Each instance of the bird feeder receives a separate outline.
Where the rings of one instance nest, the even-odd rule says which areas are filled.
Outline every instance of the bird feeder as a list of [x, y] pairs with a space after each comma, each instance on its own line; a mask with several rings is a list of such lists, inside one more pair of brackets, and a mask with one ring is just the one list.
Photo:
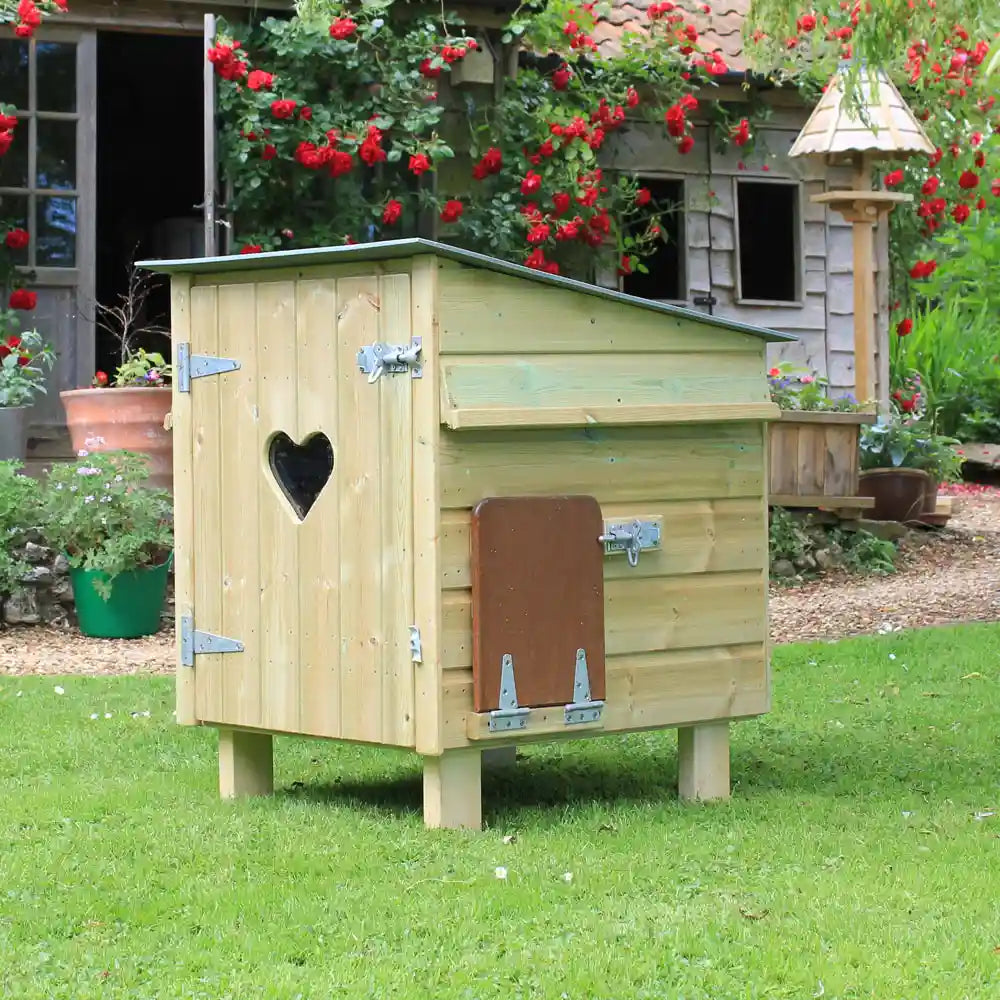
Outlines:
[[[855, 393], [860, 403], [873, 405], [875, 396], [875, 339], [874, 228], [899, 203], [911, 201], [910, 195], [871, 189], [871, 173], [875, 163], [904, 160], [915, 153], [932, 154], [936, 149], [886, 73], [880, 69], [870, 73], [863, 64], [855, 68], [846, 62], [841, 65], [790, 150], [789, 157], [812, 156], [830, 166], [852, 166], [855, 172], [851, 189], [828, 191], [811, 197], [813, 202], [828, 205], [852, 224], [853, 238]], [[851, 72], [858, 73], [857, 88], [851, 87]]]

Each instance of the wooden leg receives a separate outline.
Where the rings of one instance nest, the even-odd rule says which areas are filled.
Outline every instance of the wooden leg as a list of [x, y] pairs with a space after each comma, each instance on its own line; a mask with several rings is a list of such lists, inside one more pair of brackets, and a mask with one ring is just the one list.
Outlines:
[[480, 830], [482, 825], [481, 765], [481, 752], [478, 748], [447, 750], [441, 756], [424, 757], [423, 774], [424, 823], [428, 828], [471, 829]]
[[270, 795], [273, 791], [273, 737], [269, 734], [246, 732], [224, 728], [219, 730], [219, 768], [220, 794], [222, 798]]
[[516, 762], [516, 746], [511, 745], [484, 749], [481, 754], [483, 770], [497, 770], [514, 766]]
[[728, 799], [730, 795], [730, 767], [729, 722], [721, 721], [678, 729], [678, 779], [679, 797], [683, 800], [707, 800]]

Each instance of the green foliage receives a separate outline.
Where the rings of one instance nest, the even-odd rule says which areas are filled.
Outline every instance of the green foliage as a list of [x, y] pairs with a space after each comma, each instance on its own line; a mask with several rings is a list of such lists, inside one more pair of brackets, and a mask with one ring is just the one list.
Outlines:
[[820, 376], [816, 372], [798, 368], [788, 363], [783, 363], [770, 369], [768, 375], [771, 400], [785, 410], [850, 412], [859, 410], [860, 406], [852, 396], [832, 397], [828, 395], [828, 380]]
[[101, 572], [105, 577], [95, 580], [95, 587], [105, 600], [110, 594], [110, 581], [122, 572], [162, 563], [170, 553], [173, 543], [171, 498], [168, 492], [148, 488], [148, 461], [145, 456], [122, 452], [81, 454], [74, 463], [57, 463], [45, 478], [42, 491], [42, 526], [44, 535], [51, 546], [65, 552], [72, 567]]
[[884, 539], [864, 530], [845, 531], [837, 529], [834, 533], [842, 548], [842, 565], [850, 572], [862, 574], [888, 575], [896, 572], [896, 560], [898, 556], [898, 548], [890, 539]]
[[769, 550], [771, 563], [780, 560], [786, 560], [794, 564], [806, 555], [810, 547], [810, 538], [801, 522], [785, 509], [780, 507], [773, 507], [770, 512], [769, 533]]
[[1, 461], [0, 466], [0, 596], [9, 595], [19, 590], [21, 579], [30, 567], [14, 555], [29, 539], [29, 535], [38, 527], [40, 515], [40, 491], [38, 481], [21, 473], [22, 463], [15, 461]]
[[116, 371], [114, 382], [115, 387], [162, 386], [172, 375], [172, 368], [160, 352], [147, 352], [144, 348], [140, 348], [124, 359]]
[[938, 482], [959, 481], [964, 460], [958, 448], [958, 440], [934, 433], [929, 423], [919, 419], [905, 419], [897, 414], [889, 414], [874, 424], [862, 427], [859, 442], [861, 470], [880, 468], [911, 468], [925, 470]]
[[19, 326], [15, 310], [0, 310], [0, 330], [8, 331], [7, 337], [0, 344], [0, 407], [15, 407], [28, 406], [47, 392], [45, 380], [52, 370], [57, 357], [51, 346], [45, 343], [37, 330], [27, 330], [17, 335], [8, 333]]

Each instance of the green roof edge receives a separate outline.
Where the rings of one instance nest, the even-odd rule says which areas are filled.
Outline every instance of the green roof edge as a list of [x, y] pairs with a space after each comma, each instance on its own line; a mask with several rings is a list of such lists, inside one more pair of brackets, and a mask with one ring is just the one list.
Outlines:
[[747, 334], [769, 342], [786, 342], [798, 340], [795, 336], [678, 306], [644, 299], [574, 279], [542, 272], [475, 252], [420, 238], [405, 239], [331, 247], [266, 252], [252, 255], [236, 255], [169, 260], [137, 261], [136, 266], [155, 273], [171, 274], [180, 273], [203, 274], [362, 261], [394, 260], [427, 253], [460, 263], [567, 289], [675, 317], [690, 319], [706, 325]]

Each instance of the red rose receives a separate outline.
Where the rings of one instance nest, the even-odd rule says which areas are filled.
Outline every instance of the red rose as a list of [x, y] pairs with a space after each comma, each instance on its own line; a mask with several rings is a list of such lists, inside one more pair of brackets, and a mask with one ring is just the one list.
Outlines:
[[940, 182], [937, 177], [930, 177], [923, 183], [921, 190], [923, 194], [929, 196], [935, 194], [939, 188]]
[[918, 280], [929, 277], [933, 274], [937, 267], [937, 263], [934, 259], [925, 261], [917, 261], [910, 270], [909, 274], [913, 279]]
[[689, 135], [685, 135], [678, 145], [678, 152], [685, 156], [694, 147], [695, 143], [693, 136]]
[[9, 336], [6, 341], [0, 343], [0, 358], [1, 360], [20, 348], [21, 341], [19, 337], [15, 336]]
[[969, 206], [961, 202], [953, 207], [952, 216], [957, 223], [964, 223], [969, 218], [970, 212]]
[[92, 382], [93, 387], [106, 387], [109, 383], [109, 376], [103, 371], [97, 371]]
[[286, 100], [277, 100], [271, 103], [270, 108], [273, 116], [277, 119], [288, 119], [294, 114], [298, 103], [292, 100], [284, 99]]
[[380, 145], [381, 137], [377, 130], [370, 129], [368, 136], [359, 148], [359, 158], [370, 167], [374, 166], [377, 163], [386, 160], [387, 155]]
[[980, 196], [976, 203], [976, 208], [981, 211], [986, 208], [986, 200], [984, 196]]
[[537, 192], [540, 188], [542, 179], [540, 175], [533, 171], [528, 171], [520, 186], [521, 193], [526, 196]]
[[350, 153], [343, 151], [330, 150], [328, 158], [329, 166], [329, 175], [335, 178], [349, 172], [353, 166], [353, 159]]
[[563, 215], [569, 208], [571, 204], [571, 198], [568, 193], [558, 192], [553, 195], [552, 199], [555, 210], [555, 214], [559, 216]]
[[636, 204], [641, 207], [649, 203], [652, 197], [650, 190], [647, 188], [641, 188], [637, 191], [636, 198]]
[[561, 241], [565, 241], [577, 239], [580, 234], [580, 220], [577, 218], [572, 221], [560, 226], [555, 233], [556, 240]]
[[913, 321], [909, 318], [904, 318], [896, 325], [896, 332], [898, 336], [903, 337], [908, 335], [912, 332], [913, 326]]
[[991, 187], [991, 191], [992, 195], [996, 197], [1000, 197], [1000, 178], [992, 180]]
[[903, 170], [899, 169], [887, 173], [884, 179], [884, 184], [886, 188], [892, 188], [896, 187], [902, 183], [904, 179], [904, 175]]
[[11, 294], [9, 300], [9, 307], [16, 310], [22, 310], [29, 311], [34, 309], [37, 304], [37, 293], [23, 289], [15, 289]]
[[277, 148], [272, 144], [265, 144], [261, 151], [261, 158], [266, 161], [274, 159], [277, 155]]
[[618, 275], [625, 276], [632, 274], [632, 257], [623, 253], [618, 270]]
[[357, 24], [349, 17], [342, 17], [334, 21], [330, 26], [329, 33], [332, 38], [339, 40], [343, 40], [347, 38], [357, 30]]
[[0, 130], [0, 157], [7, 153], [13, 141], [13, 132], [8, 130]]
[[931, 168], [936, 167], [943, 157], [943, 150], [939, 147], [937, 147], [934, 153], [929, 156], [928, 164]]
[[412, 154], [409, 161], [409, 169], [414, 175], [419, 176], [431, 168], [431, 162], [425, 153]]
[[440, 220], [446, 223], [452, 223], [458, 220], [463, 213], [464, 207], [461, 201], [457, 200], [448, 200], [445, 205], [440, 214]]
[[382, 215], [383, 222], [390, 225], [398, 221], [401, 216], [403, 207], [400, 201], [392, 199], [387, 202]]
[[562, 91], [566, 90], [573, 74], [565, 64], [553, 72], [552, 77], [552, 81], [553, 87], [557, 90]]
[[8, 248], [15, 250], [22, 249], [28, 246], [29, 242], [29, 233], [25, 230], [20, 228], [16, 228], [11, 230], [6, 234], [5, 243]]
[[635, 88], [630, 86], [627, 91], [626, 98], [626, 104], [630, 107], [635, 107], [639, 104], [640, 100], [639, 96]]
[[251, 254], [261, 253], [263, 249], [261, 245], [255, 244], [248, 244], [241, 247], [240, 254], [244, 255]]
[[547, 261], [541, 248], [536, 248], [524, 261], [525, 266], [532, 269], [545, 270]]
[[299, 118], [306, 121], [311, 120], [312, 116], [312, 111], [311, 107], [303, 106], [299, 111]]
[[549, 238], [551, 231], [550, 226], [544, 223], [540, 223], [533, 226], [527, 235], [526, 239], [529, 244], [536, 245], [544, 242]]
[[8, 131], [14, 129], [17, 125], [18, 121], [15, 116], [7, 115], [0, 113], [0, 130]]
[[272, 89], [274, 77], [271, 73], [259, 70], [254, 70], [249, 73], [247, 81], [247, 85], [251, 90], [256, 91], [263, 89]]
[[432, 66], [431, 62], [431, 58], [425, 58], [421, 63], [419, 67], [419, 72], [425, 77], [431, 79], [439, 77], [442, 71], [440, 66]]
[[960, 187], [966, 190], [970, 190], [976, 187], [979, 183], [979, 176], [971, 170], [966, 170], [960, 175], [958, 183]]
[[666, 112], [664, 116], [668, 132], [672, 137], [679, 137], [683, 135], [686, 128], [686, 120], [684, 108], [679, 104], [673, 104]]
[[797, 28], [800, 33], [805, 33], [812, 32], [815, 28], [817, 23], [816, 18], [813, 14], [804, 14], [797, 20]]

